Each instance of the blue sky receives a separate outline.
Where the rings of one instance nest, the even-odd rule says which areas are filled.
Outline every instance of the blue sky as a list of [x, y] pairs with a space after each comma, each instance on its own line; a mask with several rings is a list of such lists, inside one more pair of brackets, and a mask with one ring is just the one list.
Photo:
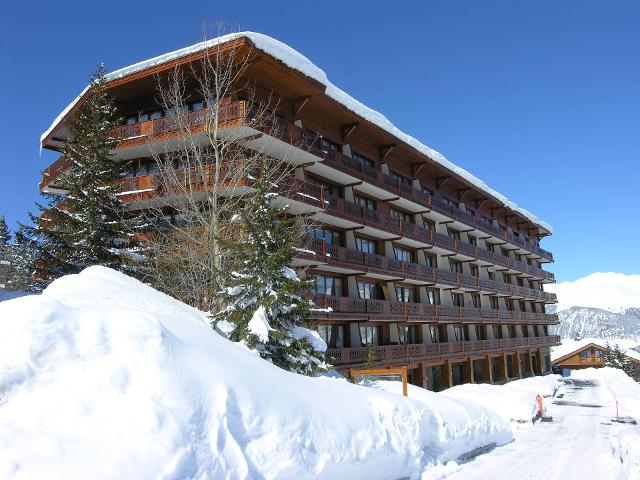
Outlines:
[[3, 63], [0, 85], [0, 146], [1, 150], [0, 209], [12, 226], [34, 207], [40, 172], [57, 158], [53, 152], [39, 155], [38, 138], [62, 109], [79, 93], [100, 60], [111, 70], [200, 41], [202, 22], [224, 20], [231, 29], [253, 30], [273, 36], [299, 50], [325, 71], [333, 82], [364, 103], [386, 114], [397, 126], [428, 144], [554, 226], [556, 234], [543, 241], [543, 247], [553, 251], [557, 261], [551, 267], [559, 280], [571, 280], [598, 270], [640, 274], [640, 257], [637, 253], [640, 225], [635, 205], [640, 181], [640, 1], [547, 0], [453, 0], [414, 2], [306, 1], [181, 2], [136, 0], [107, 2], [6, 2], [0, 21], [0, 53]]

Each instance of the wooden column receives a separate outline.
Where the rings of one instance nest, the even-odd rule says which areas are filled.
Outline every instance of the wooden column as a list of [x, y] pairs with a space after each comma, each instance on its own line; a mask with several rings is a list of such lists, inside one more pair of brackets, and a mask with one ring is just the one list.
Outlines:
[[531, 356], [532, 352], [529, 350], [527, 350], [526, 355], [526, 361], [527, 369], [532, 375], [535, 374], [533, 367], [533, 364]]
[[509, 377], [508, 372], [507, 360], [507, 356], [504, 352], [501, 357], [502, 363], [502, 373], [504, 380], [508, 380]]
[[469, 372], [468, 379], [469, 383], [475, 383], [475, 380], [474, 363], [472, 359], [473, 358], [469, 358], [467, 363]]
[[487, 356], [485, 360], [484, 373], [485, 380], [489, 383], [493, 383], [492, 364], [491, 357]]
[[537, 352], [539, 368], [539, 372], [537, 373], [543, 374], [546, 372], [545, 371], [543, 363], [543, 358], [542, 349], [538, 347]]
[[452, 364], [450, 359], [446, 359], [444, 366], [443, 379], [444, 384], [449, 388], [453, 387], [453, 383]]
[[522, 378], [522, 371], [520, 361], [520, 353], [517, 353], [513, 356], [515, 357], [514, 368], [514, 375], [520, 378]]

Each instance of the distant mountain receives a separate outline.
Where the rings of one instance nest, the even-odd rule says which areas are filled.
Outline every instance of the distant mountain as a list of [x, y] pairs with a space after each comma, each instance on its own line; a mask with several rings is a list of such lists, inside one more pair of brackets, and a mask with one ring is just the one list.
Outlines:
[[557, 327], [552, 327], [551, 331], [566, 339], [579, 337], [614, 338], [622, 338], [640, 340], [640, 275], [628, 275], [613, 273], [595, 273], [572, 282], [565, 282], [547, 286], [548, 291], [555, 292], [558, 296], [558, 303], [556, 307], [548, 310], [558, 313], [560, 323]]

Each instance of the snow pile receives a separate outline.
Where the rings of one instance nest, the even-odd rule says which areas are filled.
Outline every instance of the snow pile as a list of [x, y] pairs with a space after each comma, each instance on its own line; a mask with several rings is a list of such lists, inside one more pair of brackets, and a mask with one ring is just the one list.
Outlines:
[[[577, 379], [596, 380], [606, 385], [608, 390], [612, 393], [613, 398], [618, 401], [620, 417], [631, 417], [640, 423], [640, 385], [621, 370], [608, 367], [596, 369], [588, 369], [573, 371], [570, 378]], [[640, 480], [640, 426], [628, 424], [619, 424], [612, 422], [611, 440], [612, 444], [612, 453], [620, 460], [618, 480]], [[609, 414], [613, 418], [615, 414], [614, 405], [611, 405], [609, 411], [603, 414]]]
[[560, 346], [551, 347], [551, 360], [553, 362], [579, 349], [583, 348], [592, 343], [604, 349], [609, 345], [612, 347], [618, 345], [625, 354], [640, 361], [640, 352], [633, 349], [638, 347], [638, 341], [631, 339], [604, 338], [586, 338], [578, 340], [572, 339], [563, 340]]
[[546, 408], [546, 404], [551, 401], [550, 397], [560, 385], [561, 376], [557, 375], [545, 375], [510, 382], [504, 385], [478, 384], [466, 384], [457, 386], [442, 392], [442, 395], [455, 400], [468, 400], [478, 402], [490, 409], [507, 421], [512, 422], [530, 422], [536, 415], [538, 411], [536, 396], [539, 395], [543, 397], [543, 407]]
[[304, 377], [280, 370], [209, 329], [204, 314], [121, 274], [102, 267], [91, 267], [80, 274], [57, 279], [42, 295], [25, 297], [0, 303], [0, 478], [297, 478], [397, 478], [417, 476], [426, 464], [444, 463], [487, 443], [503, 444], [512, 438], [509, 425], [494, 413], [467, 401], [410, 389], [414, 399], [351, 384], [342, 379]]
[[[382, 114], [361, 103], [330, 82], [325, 72], [318, 67], [306, 57], [291, 47], [275, 39], [263, 34], [252, 32], [239, 32], [222, 36], [152, 58], [115, 71], [105, 76], [108, 81], [122, 78], [131, 74], [148, 69], [239, 38], [248, 38], [259, 49], [279, 60], [289, 67], [298, 71], [324, 85], [326, 95], [335, 100], [354, 113], [384, 130], [455, 173], [495, 198], [511, 209], [518, 212], [543, 229], [552, 232], [552, 227], [528, 211], [520, 207], [463, 168], [459, 167], [448, 160], [443, 155], [403, 132]], [[44, 140], [63, 119], [87, 91], [88, 86], [75, 100], [68, 105], [41, 136], [41, 146]]]
[[615, 312], [622, 312], [631, 307], [640, 307], [640, 275], [627, 275], [608, 272], [610, 273], [595, 273], [571, 282], [563, 282], [556, 284], [548, 284], [545, 288], [550, 292], [556, 293], [558, 297], [557, 311], [565, 310], [575, 306], [597, 308]]

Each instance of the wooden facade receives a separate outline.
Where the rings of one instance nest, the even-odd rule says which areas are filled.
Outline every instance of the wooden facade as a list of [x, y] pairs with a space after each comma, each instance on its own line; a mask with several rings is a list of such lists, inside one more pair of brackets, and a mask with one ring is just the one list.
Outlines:
[[[543, 284], [555, 281], [553, 274], [543, 267], [554, 260], [552, 254], [540, 247], [540, 240], [551, 233], [428, 155], [346, 107], [326, 92], [326, 86], [254, 46], [249, 38], [240, 38], [217, 48], [250, 50], [252, 58], [241, 77], [259, 95], [277, 95], [278, 136], [273, 139], [261, 131], [247, 132], [246, 148], [259, 148], [277, 159], [285, 150], [287, 161], [296, 160], [296, 173], [280, 188], [295, 209], [313, 213], [318, 225], [293, 266], [304, 266], [319, 280], [314, 299], [318, 307], [309, 321], [320, 330], [329, 345], [328, 360], [342, 370], [361, 368], [373, 358], [379, 367], [407, 367], [409, 382], [436, 390], [464, 382], [497, 382], [550, 371], [549, 347], [559, 344], [559, 337], [548, 334], [548, 327], [557, 323], [557, 316], [546, 313], [544, 305], [557, 302], [555, 295], [544, 291]], [[194, 62], [205, 53], [198, 52], [109, 81], [108, 88], [124, 114], [157, 109], [156, 78], [176, 65]], [[114, 152], [117, 159], [137, 158], [155, 144], [167, 148], [174, 137], [182, 134], [170, 117], [146, 119], [118, 127], [113, 133], [120, 140]], [[165, 194], [157, 188], [157, 173], [147, 172], [123, 180], [123, 199], [137, 209]], [[242, 95], [227, 99], [218, 112], [220, 128], [243, 129], [251, 107]], [[64, 124], [82, 104], [82, 98], [43, 138], [43, 147], [58, 151], [68, 132]], [[62, 157], [44, 172], [40, 188], [56, 188], [56, 180], [68, 167]], [[196, 140], [210, 113], [205, 109], [184, 113]]]
[[[604, 352], [607, 347], [592, 342], [577, 349], [571, 352], [553, 360], [554, 364], [559, 366], [564, 369], [570, 369], [597, 368], [604, 366]], [[636, 358], [626, 355], [630, 361], [640, 364], [640, 360]]]

